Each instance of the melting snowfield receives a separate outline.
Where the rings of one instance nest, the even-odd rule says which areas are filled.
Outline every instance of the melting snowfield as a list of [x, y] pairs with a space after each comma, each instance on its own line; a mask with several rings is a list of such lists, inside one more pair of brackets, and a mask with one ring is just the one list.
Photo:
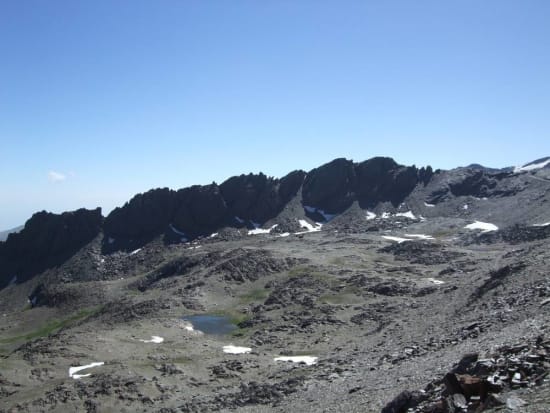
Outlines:
[[418, 219], [417, 218], [412, 212], [413, 211], [406, 211], [408, 212], [400, 213], [396, 213], [395, 216], [398, 217], [403, 217], [408, 218], [414, 220]]
[[497, 231], [499, 229], [496, 225], [479, 221], [476, 221], [473, 223], [465, 226], [464, 228], [472, 230], [480, 230], [483, 232]]
[[434, 240], [434, 237], [429, 235], [421, 234], [404, 234], [405, 237], [412, 238], [420, 239], [425, 240]]
[[301, 219], [300, 218], [299, 223], [301, 227], [306, 229], [306, 231], [303, 231], [295, 233], [296, 235], [303, 234], [311, 232], [316, 232], [321, 231], [321, 229], [323, 225], [319, 223], [316, 223], [315, 226], [306, 221], [306, 220]]
[[303, 363], [307, 365], [312, 365], [316, 363], [318, 359], [318, 357], [310, 356], [282, 356], [274, 358], [274, 361], [292, 362], [295, 363]]
[[372, 220], [376, 218], [378, 216], [375, 213], [368, 211], [366, 213], [366, 219], [368, 220]]
[[399, 237], [395, 236], [388, 236], [386, 235], [382, 236], [382, 238], [400, 243], [407, 241], [422, 240], [434, 240], [435, 238], [429, 235], [421, 234], [406, 234], [403, 236], [408, 238]]
[[398, 237], [392, 236], [382, 236], [382, 238], [400, 243], [407, 241], [412, 241], [411, 239]]
[[69, 377], [73, 378], [74, 379], [79, 379], [85, 377], [87, 377], [91, 375], [90, 373], [86, 374], [76, 374], [77, 372], [91, 368], [100, 366], [104, 365], [104, 362], [93, 362], [93, 363], [86, 365], [82, 366], [70, 367], [69, 370]]
[[163, 342], [164, 340], [165, 339], [159, 336], [151, 336], [151, 338], [150, 340], [146, 340], [140, 339], [139, 341], [143, 342], [144, 343], [153, 343], [158, 344]]
[[224, 353], [233, 354], [243, 354], [250, 353], [252, 349], [248, 347], [242, 347], [230, 345], [228, 345], [223, 347], [223, 351]]
[[250, 230], [248, 231], [248, 235], [268, 234], [275, 228], [278, 226], [278, 225], [279, 224], [275, 224], [268, 229], [263, 229], [260, 227], [259, 226], [252, 230]]
[[515, 167], [514, 170], [515, 173], [531, 171], [543, 168], [550, 164], [550, 158], [546, 160], [541, 162], [519, 167]]

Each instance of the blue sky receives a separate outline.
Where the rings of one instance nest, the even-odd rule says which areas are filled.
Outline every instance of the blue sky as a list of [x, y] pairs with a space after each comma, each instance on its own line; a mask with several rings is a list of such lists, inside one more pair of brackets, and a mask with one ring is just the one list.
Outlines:
[[279, 177], [294, 169], [310, 169], [339, 156], [360, 161], [378, 155], [392, 156], [400, 163], [449, 168], [476, 162], [496, 167], [519, 164], [550, 154], [550, 1], [492, 0], [276, 1], [4, 0], [0, 4], [0, 230], [23, 223], [33, 212], [44, 209], [56, 212], [83, 207], [103, 206], [105, 214], [137, 193], [161, 186], [176, 188], [222, 180], [234, 174], [260, 171]]

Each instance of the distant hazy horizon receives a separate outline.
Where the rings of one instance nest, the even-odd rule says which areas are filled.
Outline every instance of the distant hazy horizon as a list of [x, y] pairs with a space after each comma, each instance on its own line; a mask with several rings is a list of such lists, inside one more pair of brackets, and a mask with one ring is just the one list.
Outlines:
[[477, 163], [496, 168], [523, 164], [550, 154], [550, 55], [548, 51], [550, 2], [544, 0], [418, 1], [399, 0], [384, 2], [347, 1], [211, 2], [166, 0], [160, 3], [139, 0], [28, 2], [8, 1], [0, 3], [0, 150], [0, 231], [23, 224], [36, 210], [61, 211], [102, 206], [104, 215], [138, 193], [157, 187], [177, 188], [222, 181], [233, 175], [252, 172], [279, 177], [295, 169], [309, 170], [340, 156], [360, 162], [375, 156], [389, 156], [403, 164], [447, 169]]

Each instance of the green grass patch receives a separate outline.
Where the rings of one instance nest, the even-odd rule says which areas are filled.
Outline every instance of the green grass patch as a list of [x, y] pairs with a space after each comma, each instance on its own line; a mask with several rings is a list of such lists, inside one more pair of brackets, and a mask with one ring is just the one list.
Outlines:
[[340, 257], [335, 257], [329, 260], [330, 264], [336, 265], [339, 266], [344, 266], [345, 263], [346, 265], [346, 261], [344, 258]]
[[270, 291], [264, 288], [259, 288], [250, 291], [245, 294], [241, 295], [239, 298], [239, 303], [242, 304], [248, 304], [252, 302], [261, 301], [265, 300], [269, 295]]
[[45, 325], [38, 329], [23, 335], [0, 339], [0, 344], [9, 344], [21, 341], [28, 341], [47, 336], [61, 329], [73, 324], [90, 316], [98, 312], [102, 308], [101, 306], [82, 310], [74, 314], [67, 318], [60, 320], [52, 320], [46, 323]]
[[310, 276], [314, 278], [325, 280], [325, 279], [329, 278], [328, 274], [324, 272], [318, 270], [314, 267], [310, 266], [296, 266], [288, 271], [288, 277], [299, 277]]
[[355, 286], [346, 286], [341, 292], [330, 294], [326, 294], [319, 297], [318, 301], [328, 304], [355, 304], [360, 302], [363, 300], [360, 296], [361, 291], [359, 287]]

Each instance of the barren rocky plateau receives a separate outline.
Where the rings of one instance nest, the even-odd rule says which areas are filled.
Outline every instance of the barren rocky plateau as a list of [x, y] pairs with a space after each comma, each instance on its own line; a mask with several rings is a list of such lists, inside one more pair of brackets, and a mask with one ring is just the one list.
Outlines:
[[359, 163], [339, 158], [309, 172], [295, 171], [280, 179], [251, 174], [231, 178], [223, 183], [172, 190], [163, 187], [138, 195], [103, 218], [100, 209], [34, 214], [19, 232], [11, 233], [0, 245], [0, 412], [380, 412], [384, 413], [519, 412], [550, 412], [550, 158], [543, 158], [518, 168], [490, 169], [476, 164], [446, 171], [399, 165], [390, 158], [375, 158]]

